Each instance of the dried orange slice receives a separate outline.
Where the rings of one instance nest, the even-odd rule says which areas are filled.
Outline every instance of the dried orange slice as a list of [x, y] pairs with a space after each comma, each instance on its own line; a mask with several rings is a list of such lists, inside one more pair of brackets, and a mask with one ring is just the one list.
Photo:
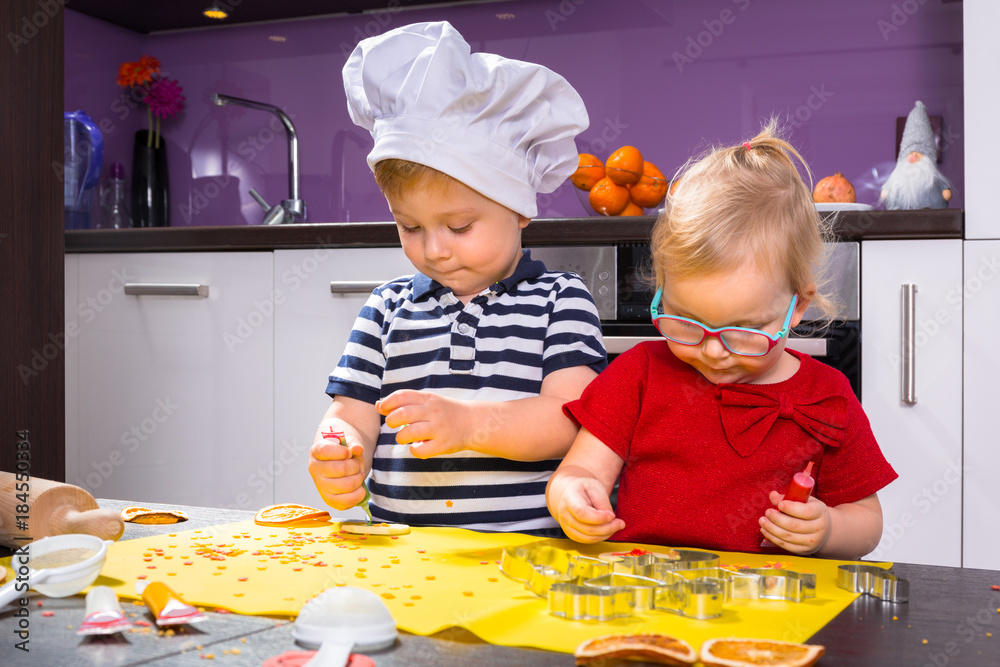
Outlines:
[[140, 524], [170, 524], [188, 520], [188, 515], [184, 512], [180, 510], [155, 510], [148, 508], [136, 506], [130, 506], [124, 508], [120, 511], [120, 515], [124, 521]]
[[348, 533], [368, 535], [388, 535], [388, 536], [409, 534], [410, 530], [409, 525], [396, 523], [384, 523], [376, 522], [369, 524], [364, 521], [345, 521], [340, 524], [340, 530]]
[[331, 518], [329, 512], [300, 504], [287, 503], [268, 506], [258, 510], [254, 517], [255, 524], [269, 526], [280, 526], [306, 520], [327, 521]]
[[697, 659], [697, 655], [691, 646], [683, 640], [657, 633], [605, 635], [582, 642], [575, 650], [576, 665], [601, 665], [618, 658], [636, 658], [648, 663], [672, 665], [693, 665]]
[[826, 652], [823, 646], [773, 640], [732, 638], [715, 638], [707, 641], [700, 648], [700, 660], [708, 667], [807, 667], [814, 664]]

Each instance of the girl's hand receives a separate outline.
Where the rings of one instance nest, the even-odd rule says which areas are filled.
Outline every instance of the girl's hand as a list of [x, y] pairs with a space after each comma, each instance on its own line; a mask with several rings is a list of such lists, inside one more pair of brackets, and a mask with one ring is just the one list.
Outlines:
[[[409, 444], [411, 453], [418, 458], [425, 458], [467, 450], [466, 442], [475, 437], [475, 425], [471, 423], [471, 411], [465, 402], [441, 396], [428, 391], [398, 390], [375, 404], [378, 414], [385, 415], [385, 424], [391, 428], [403, 427], [396, 434], [396, 443]], [[486, 424], [479, 428], [487, 428]]]
[[573, 479], [567, 479], [554, 508], [553, 515], [560, 524], [568, 537], [580, 543], [593, 543], [605, 540], [625, 527], [624, 521], [616, 517], [610, 503], [608, 495], [602, 484], [596, 478], [578, 477]]
[[363, 467], [364, 446], [358, 443], [351, 444], [350, 436], [346, 436], [349, 446], [345, 447], [335, 439], [324, 439], [318, 431], [310, 450], [310, 458], [308, 468], [317, 489], [326, 503], [337, 510], [345, 510], [356, 506], [364, 499], [365, 491], [361, 486], [364, 480]]
[[784, 501], [781, 492], [771, 491], [769, 498], [775, 508], [766, 510], [764, 516], [759, 519], [762, 534], [775, 545], [797, 555], [809, 555], [821, 550], [829, 537], [831, 525], [830, 509], [823, 501], [811, 496], [807, 502]]

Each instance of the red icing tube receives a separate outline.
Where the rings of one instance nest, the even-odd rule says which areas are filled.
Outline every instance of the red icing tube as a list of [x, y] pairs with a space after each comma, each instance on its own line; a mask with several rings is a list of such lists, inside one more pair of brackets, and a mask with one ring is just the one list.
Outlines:
[[815, 481], [810, 474], [814, 463], [810, 461], [804, 471], [796, 473], [784, 495], [784, 499], [799, 502], [807, 502], [812, 492], [815, 485]]

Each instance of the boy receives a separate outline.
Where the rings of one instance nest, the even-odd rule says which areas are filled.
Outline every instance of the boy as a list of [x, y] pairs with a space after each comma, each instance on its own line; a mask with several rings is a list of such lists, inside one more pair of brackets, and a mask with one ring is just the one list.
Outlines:
[[[578, 159], [573, 137], [588, 126], [583, 100], [562, 77], [540, 66], [482, 53], [474, 54], [452, 25], [442, 22], [406, 26], [360, 42], [343, 68], [351, 120], [371, 131], [376, 144], [367, 158], [397, 224], [402, 248], [419, 273], [376, 288], [357, 319], [347, 347], [326, 388], [334, 401], [322, 420], [311, 450], [309, 470], [325, 502], [337, 509], [353, 508], [366, 496], [362, 483], [370, 469], [371, 514], [379, 521], [552, 534], [558, 527], [545, 507], [545, 485], [575, 437], [577, 428], [561, 411], [562, 404], [575, 398], [607, 363], [595, 305], [578, 275], [549, 271], [521, 248], [521, 232], [536, 214], [536, 192], [551, 192], [575, 170]], [[344, 431], [348, 449], [320, 435], [332, 429]]]

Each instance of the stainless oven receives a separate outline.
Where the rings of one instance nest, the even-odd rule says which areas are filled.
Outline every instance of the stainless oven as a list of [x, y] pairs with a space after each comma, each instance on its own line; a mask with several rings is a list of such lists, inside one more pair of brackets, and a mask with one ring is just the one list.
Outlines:
[[[652, 299], [650, 257], [649, 245], [645, 243], [624, 243], [611, 246], [564, 246], [531, 248], [532, 256], [543, 261], [548, 268], [573, 271], [582, 277], [593, 295], [601, 321], [605, 345], [611, 358], [645, 340], [662, 340], [649, 318], [649, 305]], [[838, 369], [846, 375], [857, 396], [861, 397], [860, 279], [859, 244], [855, 242], [842, 242], [829, 245], [830, 256], [825, 289], [841, 307], [841, 318], [827, 325], [818, 322], [818, 312], [812, 307], [807, 310], [802, 324], [794, 329], [787, 347], [801, 351]]]

